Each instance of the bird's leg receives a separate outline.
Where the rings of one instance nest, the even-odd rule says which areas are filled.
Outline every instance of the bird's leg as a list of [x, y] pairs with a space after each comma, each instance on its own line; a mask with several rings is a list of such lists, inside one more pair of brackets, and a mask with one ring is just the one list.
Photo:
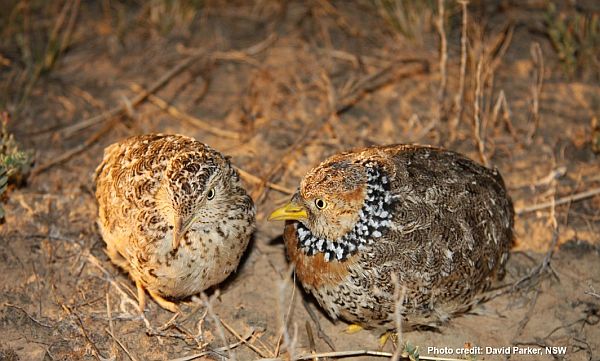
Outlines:
[[379, 347], [382, 349], [390, 338], [391, 337], [393, 341], [395, 339], [396, 333], [391, 331], [388, 331], [384, 333], [379, 337]]
[[174, 313], [179, 313], [180, 311], [177, 305], [174, 303], [163, 298], [163, 297], [156, 293], [149, 290], [147, 291], [150, 295], [161, 307]]
[[364, 329], [363, 328], [363, 327], [357, 324], [350, 324], [345, 330], [346, 333], [351, 334], [356, 333]]
[[143, 313], [145, 309], [145, 291], [143, 286], [141, 282], [137, 280], [136, 281], [136, 287], [137, 287], [139, 311]]

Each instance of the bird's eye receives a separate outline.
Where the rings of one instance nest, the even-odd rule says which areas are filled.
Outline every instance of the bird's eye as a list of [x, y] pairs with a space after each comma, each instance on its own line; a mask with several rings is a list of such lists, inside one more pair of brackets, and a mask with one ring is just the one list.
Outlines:
[[317, 198], [315, 201], [315, 205], [318, 209], [322, 210], [323, 209], [327, 206], [327, 204], [323, 199]]
[[207, 196], [207, 200], [212, 200], [215, 196], [216, 193], [214, 189], [215, 188], [211, 188], [208, 192]]

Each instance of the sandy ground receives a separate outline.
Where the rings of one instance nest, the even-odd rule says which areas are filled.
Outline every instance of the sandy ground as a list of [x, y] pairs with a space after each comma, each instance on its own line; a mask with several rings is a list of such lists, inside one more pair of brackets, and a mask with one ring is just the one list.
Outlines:
[[[378, 350], [378, 335], [366, 331], [345, 334], [346, 323], [330, 321], [313, 301], [294, 283], [281, 238], [282, 224], [266, 222], [268, 213], [287, 200], [305, 172], [330, 154], [357, 146], [394, 143], [421, 143], [443, 146], [466, 154], [501, 170], [515, 204], [517, 238], [500, 295], [437, 330], [404, 332], [402, 340], [418, 347], [422, 359], [436, 355], [453, 359], [504, 360], [506, 355], [493, 355], [491, 348], [510, 347], [510, 360], [600, 360], [600, 197], [590, 197], [551, 207], [542, 204], [599, 188], [600, 161], [593, 150], [591, 120], [600, 114], [600, 88], [597, 75], [582, 72], [567, 78], [547, 37], [540, 33], [545, 11], [533, 2], [496, 6], [470, 5], [469, 54], [465, 75], [465, 95], [457, 108], [454, 100], [460, 89], [460, 7], [450, 7], [446, 25], [448, 42], [447, 91], [440, 97], [439, 39], [432, 24], [413, 23], [417, 37], [410, 41], [388, 25], [370, 3], [272, 2], [207, 4], [199, 9], [176, 8], [108, 2], [80, 4], [70, 43], [50, 70], [42, 73], [26, 97], [22, 97], [31, 70], [22, 60], [17, 42], [5, 41], [0, 50], [2, 102], [13, 116], [9, 127], [25, 148], [36, 150], [36, 167], [26, 186], [11, 190], [5, 205], [7, 216], [0, 233], [0, 360], [169, 360], [202, 353], [197, 359], [231, 359], [292, 358], [312, 352]], [[258, 207], [258, 230], [237, 272], [215, 290], [182, 302], [183, 314], [176, 318], [150, 301], [144, 319], [135, 310], [135, 288], [129, 278], [108, 261], [97, 227], [92, 175], [106, 146], [125, 137], [149, 132], [189, 134], [231, 156], [233, 163], [244, 171], [243, 178]], [[43, 49], [41, 31], [52, 27], [61, 8], [57, 2], [48, 14], [32, 9], [31, 47]], [[72, 127], [116, 107], [120, 113], [78, 130]], [[476, 98], [481, 99], [479, 116], [484, 126], [478, 143], [473, 123]], [[167, 78], [148, 98], [136, 103], [139, 87], [150, 88], [162, 77]], [[504, 94], [508, 107], [493, 113], [500, 93]], [[5, 26], [6, 39], [17, 39], [20, 32]], [[567, 347], [564, 354], [557, 353], [548, 354], [545, 347]], [[352, 360], [374, 360], [382, 357], [362, 355]], [[532, 55], [539, 46], [544, 62]], [[466, 348], [477, 354], [468, 356], [458, 354]], [[161, 108], [161, 99], [171, 105], [170, 111]], [[536, 91], [536, 79], [542, 78], [543, 86]], [[390, 342], [381, 351], [394, 352]], [[185, 62], [178, 73], [170, 71]], [[463, 117], [454, 121], [461, 108]]]

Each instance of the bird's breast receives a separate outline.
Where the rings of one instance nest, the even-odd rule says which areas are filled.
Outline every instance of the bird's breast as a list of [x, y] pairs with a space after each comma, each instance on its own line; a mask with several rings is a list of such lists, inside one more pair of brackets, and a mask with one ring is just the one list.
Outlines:
[[288, 256], [295, 267], [296, 274], [302, 283], [306, 288], [318, 289], [322, 287], [332, 287], [346, 281], [349, 274], [350, 267], [358, 261], [359, 256], [356, 254], [342, 261], [333, 260], [331, 261], [326, 261], [323, 253], [318, 253], [311, 256], [304, 253], [298, 246], [298, 238], [296, 228], [296, 223], [287, 221], [284, 232], [284, 239]]

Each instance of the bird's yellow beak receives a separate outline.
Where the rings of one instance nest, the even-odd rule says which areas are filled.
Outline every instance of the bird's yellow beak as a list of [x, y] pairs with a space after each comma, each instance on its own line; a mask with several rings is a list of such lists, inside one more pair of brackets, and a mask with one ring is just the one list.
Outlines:
[[183, 219], [180, 217], [176, 217], [174, 224], [173, 233], [173, 239], [172, 250], [175, 251], [179, 246], [181, 240], [192, 224], [194, 220], [193, 217], [188, 217], [187, 219]]
[[308, 218], [307, 212], [304, 207], [292, 201], [282, 207], [277, 209], [271, 213], [268, 219], [269, 221], [278, 220], [303, 220]]

